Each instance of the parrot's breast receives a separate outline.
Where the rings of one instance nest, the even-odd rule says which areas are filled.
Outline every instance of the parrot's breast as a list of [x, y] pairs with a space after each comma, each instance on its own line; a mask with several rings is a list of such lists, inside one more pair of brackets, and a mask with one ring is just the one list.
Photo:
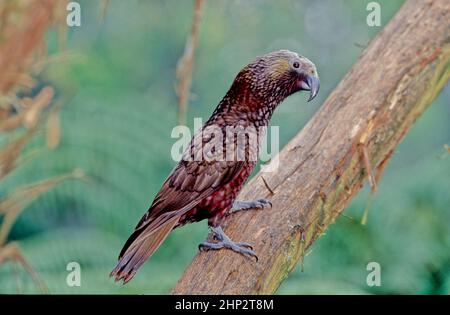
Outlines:
[[210, 220], [209, 225], [216, 226], [223, 218], [231, 208], [234, 201], [256, 165], [256, 162], [247, 162], [240, 173], [236, 177], [233, 181], [222, 187], [211, 195], [205, 198], [194, 208], [180, 218], [179, 226], [183, 225], [187, 223], [196, 222], [206, 219]]

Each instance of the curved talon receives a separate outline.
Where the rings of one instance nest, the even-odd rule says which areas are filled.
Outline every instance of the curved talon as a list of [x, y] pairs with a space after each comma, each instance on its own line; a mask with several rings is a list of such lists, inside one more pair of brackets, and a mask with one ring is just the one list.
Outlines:
[[198, 246], [198, 250], [201, 251], [205, 251], [204, 246], [203, 242], [202, 244], [201, 242]]
[[257, 263], [258, 259], [258, 258], [255, 252], [252, 250], [245, 248], [240, 247], [239, 250], [237, 250], [233, 249], [233, 250], [242, 254], [245, 255], [252, 257], [254, 257], [256, 260]]
[[272, 207], [272, 202], [269, 201], [265, 199], [259, 199], [254, 202], [258, 203], [257, 207], [260, 208], [264, 208], [265, 205], [270, 205], [271, 209]]
[[237, 242], [236, 245], [240, 247], [243, 247], [248, 248], [252, 250], [253, 250], [253, 246], [251, 244], [244, 242]]
[[257, 263], [259, 259], [255, 252], [251, 249], [245, 248], [240, 247], [239, 250], [233, 249], [235, 251], [245, 256], [248, 256], [250, 258], [255, 258], [255, 260]]

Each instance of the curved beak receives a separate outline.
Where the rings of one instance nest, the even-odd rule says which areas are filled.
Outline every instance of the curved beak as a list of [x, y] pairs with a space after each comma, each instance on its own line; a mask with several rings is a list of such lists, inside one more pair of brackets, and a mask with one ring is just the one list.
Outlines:
[[307, 75], [301, 84], [301, 90], [310, 91], [310, 95], [308, 101], [308, 102], [314, 99], [317, 95], [319, 91], [320, 87], [320, 81], [318, 77], [316, 76], [311, 76]]

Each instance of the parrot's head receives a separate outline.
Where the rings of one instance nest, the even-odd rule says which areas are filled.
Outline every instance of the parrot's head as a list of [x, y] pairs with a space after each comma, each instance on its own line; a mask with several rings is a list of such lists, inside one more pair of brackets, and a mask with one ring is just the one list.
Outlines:
[[299, 91], [309, 91], [310, 93], [308, 101], [311, 101], [318, 94], [320, 83], [316, 67], [310, 60], [294, 52], [287, 50], [279, 50], [259, 57], [243, 69], [238, 75], [237, 80], [245, 82], [247, 87], [257, 94], [266, 99], [272, 99], [279, 102], [288, 96]]

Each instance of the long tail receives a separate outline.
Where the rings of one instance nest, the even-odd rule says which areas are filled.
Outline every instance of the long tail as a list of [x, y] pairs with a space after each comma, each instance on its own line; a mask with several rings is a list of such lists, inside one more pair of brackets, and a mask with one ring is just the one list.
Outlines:
[[151, 224], [141, 229], [137, 229], [129, 238], [125, 244], [120, 254], [118, 264], [110, 273], [110, 277], [115, 277], [115, 281], [123, 280], [124, 284], [131, 280], [140, 267], [157, 249], [179, 221], [179, 216], [175, 216], [156, 227]]

